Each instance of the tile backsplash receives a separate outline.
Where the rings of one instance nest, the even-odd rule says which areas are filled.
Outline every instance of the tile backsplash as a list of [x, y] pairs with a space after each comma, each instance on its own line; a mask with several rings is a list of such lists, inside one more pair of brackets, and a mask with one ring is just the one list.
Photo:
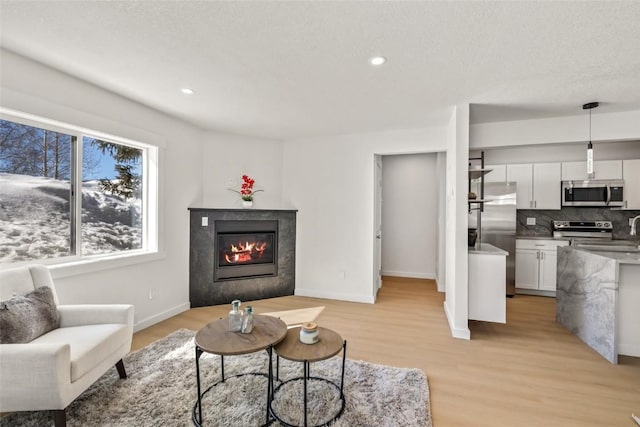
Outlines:
[[[516, 231], [517, 235], [528, 236], [546, 236], [551, 237], [553, 232], [552, 223], [555, 220], [610, 220], [613, 224], [613, 239], [624, 239], [633, 238], [630, 234], [629, 218], [632, 218], [640, 214], [640, 210], [614, 210], [607, 208], [571, 207], [567, 207], [560, 210], [531, 210], [525, 209], [517, 210], [517, 220]], [[527, 218], [536, 218], [536, 225], [527, 225]], [[640, 230], [640, 220], [638, 225]]]

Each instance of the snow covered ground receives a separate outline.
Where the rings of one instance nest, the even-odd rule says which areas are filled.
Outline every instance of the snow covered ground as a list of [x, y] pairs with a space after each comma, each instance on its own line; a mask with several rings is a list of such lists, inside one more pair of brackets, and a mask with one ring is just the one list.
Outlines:
[[[70, 186], [68, 182], [53, 179], [23, 175], [0, 173], [0, 263], [67, 256], [71, 255]], [[141, 203], [139, 199], [127, 200], [101, 192], [98, 181], [83, 182], [82, 195], [82, 255], [101, 254], [140, 248], [142, 240]]]

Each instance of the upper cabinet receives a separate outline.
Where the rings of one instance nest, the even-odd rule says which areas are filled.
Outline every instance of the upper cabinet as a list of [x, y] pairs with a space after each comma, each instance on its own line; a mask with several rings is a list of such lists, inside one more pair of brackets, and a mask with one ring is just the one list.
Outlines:
[[485, 169], [491, 169], [491, 172], [487, 173], [484, 178], [486, 183], [491, 182], [507, 182], [506, 175], [506, 165], [502, 165], [485, 165]]
[[[594, 161], [594, 179], [623, 179], [623, 160], [607, 160], [605, 161]], [[576, 162], [566, 162], [562, 163], [562, 180], [587, 180], [588, 178], [587, 174], [586, 161], [580, 161]]]
[[561, 163], [537, 163], [533, 165], [533, 193], [534, 209], [550, 209], [557, 210], [561, 209]]
[[507, 181], [516, 181], [516, 209], [529, 209], [533, 208], [532, 200], [533, 200], [533, 164], [509, 164], [506, 169], [507, 175]]
[[[586, 161], [576, 161], [578, 162], [548, 163], [506, 164], [498, 165], [485, 165], [485, 169], [492, 170], [484, 176], [484, 183], [516, 181], [517, 185], [517, 198], [516, 205], [517, 209], [536, 209], [557, 210], [561, 209], [561, 181], [578, 181], [587, 180]], [[625, 184], [624, 194], [626, 202], [623, 209], [640, 210], [640, 159], [631, 159], [629, 160], [606, 160], [594, 161], [594, 169], [595, 179], [610, 180], [624, 180]], [[473, 183], [470, 191], [476, 191], [476, 187]]]
[[517, 209], [542, 209], [555, 210], [561, 208], [561, 163], [537, 163], [535, 164], [511, 164], [506, 166], [506, 175], [507, 181], [515, 181], [517, 185], [516, 190], [516, 205]]
[[640, 209], [640, 159], [634, 159], [630, 160], [623, 160], [623, 177], [625, 184], [624, 192], [626, 201], [624, 208], [637, 210]]

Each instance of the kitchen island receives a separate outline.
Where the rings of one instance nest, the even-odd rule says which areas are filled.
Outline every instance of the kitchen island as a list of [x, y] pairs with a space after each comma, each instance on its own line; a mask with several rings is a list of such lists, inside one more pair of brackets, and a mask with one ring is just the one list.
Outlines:
[[506, 257], [509, 253], [488, 243], [482, 243], [468, 249], [468, 287], [469, 319], [502, 323], [506, 323]]
[[640, 357], [640, 252], [614, 252], [585, 250], [571, 247], [558, 247], [556, 320], [581, 339], [588, 345], [612, 363], [617, 363], [619, 354]]

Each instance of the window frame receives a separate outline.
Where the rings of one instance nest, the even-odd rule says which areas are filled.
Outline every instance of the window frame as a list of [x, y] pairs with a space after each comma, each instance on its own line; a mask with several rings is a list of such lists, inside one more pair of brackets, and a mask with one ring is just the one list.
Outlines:
[[[70, 229], [70, 249], [75, 245], [76, 253], [72, 255], [57, 257], [14, 262], [0, 265], [2, 269], [37, 263], [46, 265], [52, 268], [72, 266], [92, 265], [91, 271], [95, 271], [97, 263], [103, 264], [101, 269], [119, 265], [127, 265], [163, 257], [159, 250], [159, 146], [118, 136], [95, 130], [0, 107], [0, 119], [66, 134], [75, 138], [75, 142], [72, 141], [72, 168], [70, 180], [71, 188], [71, 208], [73, 212]], [[84, 137], [94, 138], [132, 147], [142, 150], [142, 178], [143, 182], [142, 197], [142, 248], [126, 250], [106, 254], [82, 255], [82, 204], [77, 192], [82, 190], [82, 160]], [[57, 274], [56, 277], [63, 277], [74, 274], [70, 271], [66, 274]], [[78, 268], [78, 273], [86, 272], [85, 268]]]

